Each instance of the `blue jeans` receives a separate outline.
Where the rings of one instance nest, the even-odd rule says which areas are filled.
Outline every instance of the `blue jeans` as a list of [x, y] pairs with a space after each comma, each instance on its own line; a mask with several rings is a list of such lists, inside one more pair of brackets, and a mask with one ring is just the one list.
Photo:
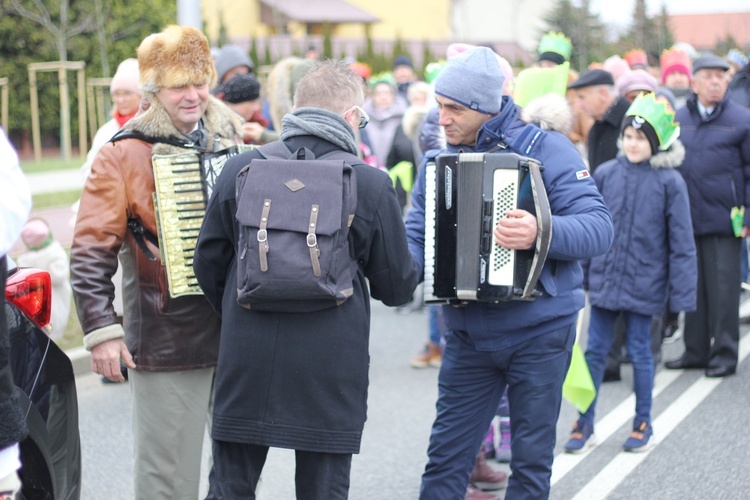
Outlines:
[[436, 345], [440, 345], [441, 337], [442, 337], [441, 332], [442, 328], [441, 325], [442, 321], [441, 317], [442, 315], [440, 310], [441, 306], [433, 305], [428, 306], [429, 324], [429, 341]]
[[464, 332], [446, 331], [446, 344], [439, 376], [439, 390], [436, 419], [433, 425], [428, 452], [429, 460], [422, 478], [420, 498], [424, 500], [464, 498], [472, 469], [482, 441], [494, 416], [503, 393], [508, 388], [512, 440], [511, 447], [512, 456], [510, 477], [506, 497], [516, 499], [536, 499], [548, 497], [556, 434], [556, 425], [562, 398], [562, 385], [570, 362], [572, 345], [575, 339], [575, 325], [570, 325], [505, 349], [491, 352], [477, 351]]
[[[654, 370], [650, 341], [651, 316], [632, 312], [622, 311], [626, 327], [626, 344], [633, 368], [634, 376], [634, 390], [636, 398], [636, 414], [635, 423], [646, 422], [651, 425], [651, 413]], [[621, 312], [604, 309], [592, 305], [591, 310], [587, 347], [585, 356], [597, 393], [602, 383], [607, 356], [612, 344], [616, 319]], [[581, 415], [582, 422], [593, 426], [595, 418], [595, 408], [598, 397], [592, 403], [586, 413]]]

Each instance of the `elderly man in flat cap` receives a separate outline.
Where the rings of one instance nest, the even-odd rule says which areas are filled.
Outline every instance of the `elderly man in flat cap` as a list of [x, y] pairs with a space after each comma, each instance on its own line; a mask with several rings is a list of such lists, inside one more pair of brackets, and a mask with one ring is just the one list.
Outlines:
[[568, 86], [568, 90], [574, 90], [579, 103], [584, 112], [593, 118], [595, 122], [588, 135], [588, 154], [589, 168], [592, 173], [598, 165], [615, 158], [617, 151], [617, 142], [620, 132], [621, 124], [626, 112], [630, 105], [630, 101], [618, 95], [613, 75], [609, 72], [601, 69], [592, 69], [585, 72], [574, 82]]
[[735, 373], [738, 361], [739, 336], [740, 256], [742, 237], [750, 235], [750, 210], [743, 215], [742, 208], [750, 204], [750, 110], [731, 100], [727, 94], [729, 64], [715, 54], [698, 57], [693, 63], [692, 93], [685, 106], [677, 111], [676, 118], [681, 126], [681, 137], [686, 149], [686, 157], [680, 170], [688, 187], [698, 262], [698, 290], [697, 311], [686, 314], [684, 335], [685, 351], [681, 357], [665, 363], [668, 369], [703, 369], [707, 377], [724, 377]]
[[[502, 94], [504, 77], [494, 52], [481, 46], [450, 59], [434, 83], [440, 124], [444, 129], [449, 152], [514, 152], [540, 160], [544, 166], [543, 177], [552, 212], [552, 245], [539, 281], [541, 294], [533, 301], [469, 302], [459, 307], [443, 306], [447, 342], [440, 371], [437, 411], [428, 449], [429, 460], [422, 478], [420, 499], [464, 498], [479, 447], [507, 386], [508, 392], [512, 438], [511, 471], [506, 497], [516, 499], [541, 499], [549, 495], [556, 426], [561, 403], [563, 381], [570, 362], [577, 316], [584, 303], [583, 276], [579, 261], [607, 252], [613, 238], [612, 219], [578, 152], [564, 135], [524, 123], [512, 98]], [[494, 229], [494, 244], [513, 250], [534, 249], [538, 228], [536, 217], [525, 210], [509, 210]], [[420, 265], [424, 264], [425, 230], [426, 167], [420, 169], [406, 223], [411, 255]]]
[[[212, 401], [214, 373], [218, 355], [220, 320], [202, 294], [174, 296], [159, 252], [165, 241], [157, 241], [157, 221], [152, 196], [156, 189], [151, 156], [155, 154], [201, 153], [220, 150], [241, 143], [240, 118], [208, 93], [217, 78], [206, 37], [197, 28], [169, 26], [163, 32], [150, 35], [139, 45], [140, 86], [150, 104], [147, 111], [129, 121], [117, 135], [98, 152], [83, 190], [71, 252], [71, 275], [77, 311], [84, 333], [84, 347], [91, 352], [92, 370], [115, 381], [124, 381], [120, 368], [121, 361], [128, 367], [133, 397], [134, 466], [135, 499], [194, 499], [198, 497], [202, 443]], [[118, 324], [113, 306], [114, 287], [111, 279], [118, 267], [118, 256], [123, 269], [124, 325]]]

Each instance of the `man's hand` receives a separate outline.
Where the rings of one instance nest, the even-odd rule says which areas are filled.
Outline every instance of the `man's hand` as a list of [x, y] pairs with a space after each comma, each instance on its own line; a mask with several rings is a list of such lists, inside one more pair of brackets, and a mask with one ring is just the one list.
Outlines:
[[124, 382], [125, 380], [121, 372], [120, 363], [121, 358], [126, 367], [134, 369], [136, 366], [122, 338], [117, 338], [106, 341], [91, 348], [91, 365], [94, 372], [104, 376], [115, 382]]
[[750, 227], [746, 226], [744, 226], [742, 230], [742, 237], [749, 237], [750, 235]]
[[505, 248], [516, 250], [525, 250], [532, 247], [537, 237], [537, 222], [535, 217], [530, 213], [524, 210], [517, 209], [506, 212], [506, 218], [501, 218], [498, 222], [498, 224], [494, 231], [494, 239], [496, 244]]

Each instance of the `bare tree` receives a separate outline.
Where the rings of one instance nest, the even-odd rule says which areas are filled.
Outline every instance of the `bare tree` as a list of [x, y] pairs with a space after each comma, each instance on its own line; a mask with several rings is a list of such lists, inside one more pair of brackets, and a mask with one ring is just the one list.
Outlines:
[[69, 12], [70, 0], [49, 0], [50, 7], [59, 6], [59, 19], [54, 19], [49, 9], [42, 0], [31, 0], [32, 8], [28, 8], [19, 0], [11, 0], [11, 7], [16, 13], [41, 25], [49, 31], [54, 37], [60, 61], [67, 61], [67, 40], [76, 35], [93, 31], [96, 27], [95, 14], [91, 13], [85, 15], [74, 25], [70, 26]]

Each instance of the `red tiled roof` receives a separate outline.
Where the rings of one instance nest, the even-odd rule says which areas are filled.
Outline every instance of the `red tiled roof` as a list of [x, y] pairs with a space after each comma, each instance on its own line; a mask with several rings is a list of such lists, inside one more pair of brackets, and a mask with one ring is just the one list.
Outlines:
[[687, 42], [699, 50], [714, 49], [719, 41], [726, 40], [730, 34], [741, 48], [750, 45], [750, 12], [736, 12], [732, 13], [694, 14], [669, 15], [669, 24], [675, 42]]

